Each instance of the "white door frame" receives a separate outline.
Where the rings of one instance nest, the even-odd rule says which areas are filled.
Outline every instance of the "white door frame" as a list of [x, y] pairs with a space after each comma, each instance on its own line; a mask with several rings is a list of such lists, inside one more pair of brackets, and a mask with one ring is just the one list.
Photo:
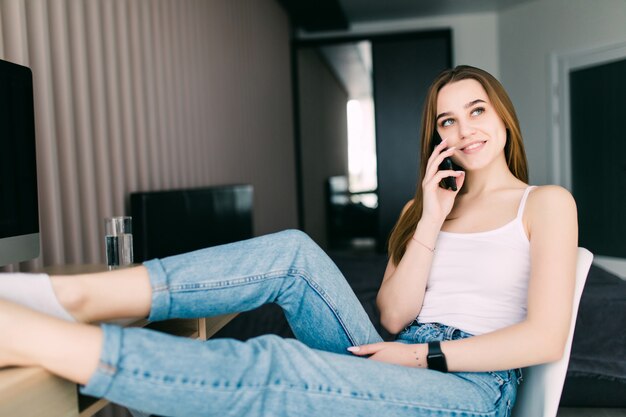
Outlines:
[[578, 50], [552, 53], [550, 59], [551, 113], [551, 119], [552, 183], [561, 185], [571, 191], [572, 187], [571, 158], [570, 106], [569, 75], [570, 71], [626, 59], [626, 41], [619, 43]]
[[[623, 42], [586, 49], [552, 53], [550, 61], [551, 111], [551, 119], [552, 183], [561, 185], [571, 191], [572, 187], [570, 113], [570, 100], [569, 77], [570, 71], [626, 59], [626, 41]], [[626, 259], [595, 255], [594, 259], [595, 263], [626, 280]]]

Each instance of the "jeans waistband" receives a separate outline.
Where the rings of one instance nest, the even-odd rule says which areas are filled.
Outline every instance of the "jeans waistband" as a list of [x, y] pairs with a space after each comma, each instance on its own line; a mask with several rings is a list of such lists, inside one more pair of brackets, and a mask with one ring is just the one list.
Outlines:
[[397, 339], [414, 343], [427, 343], [431, 341], [439, 341], [456, 340], [474, 336], [472, 334], [465, 332], [455, 327], [439, 323], [421, 323], [414, 319], [401, 333], [397, 334]]

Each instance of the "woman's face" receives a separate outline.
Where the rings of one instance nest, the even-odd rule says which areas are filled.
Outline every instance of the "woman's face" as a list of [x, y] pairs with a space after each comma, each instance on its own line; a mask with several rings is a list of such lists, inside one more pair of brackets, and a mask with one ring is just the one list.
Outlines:
[[486, 92], [480, 83], [473, 79], [464, 79], [444, 86], [438, 93], [437, 100], [436, 126], [441, 138], [447, 140], [447, 147], [456, 147], [457, 149], [452, 159], [459, 165], [468, 171], [480, 169], [488, 165], [497, 158], [503, 157], [506, 140], [506, 129], [503, 122], [490, 102]]

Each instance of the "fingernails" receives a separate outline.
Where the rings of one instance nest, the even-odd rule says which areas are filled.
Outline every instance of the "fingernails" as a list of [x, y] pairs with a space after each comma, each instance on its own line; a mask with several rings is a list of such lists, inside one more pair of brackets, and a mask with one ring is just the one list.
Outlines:
[[347, 350], [351, 352], [356, 352], [360, 351], [360, 347], [358, 346], [351, 346], [353, 347], [348, 347]]

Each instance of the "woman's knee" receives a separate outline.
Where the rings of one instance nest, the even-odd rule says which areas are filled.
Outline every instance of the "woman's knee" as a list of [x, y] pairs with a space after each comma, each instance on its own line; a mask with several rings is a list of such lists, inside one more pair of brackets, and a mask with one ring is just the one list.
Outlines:
[[302, 231], [297, 229], [289, 229], [282, 232], [280, 232], [289, 245], [293, 247], [308, 249], [314, 251], [323, 251], [317, 244], [309, 235]]

